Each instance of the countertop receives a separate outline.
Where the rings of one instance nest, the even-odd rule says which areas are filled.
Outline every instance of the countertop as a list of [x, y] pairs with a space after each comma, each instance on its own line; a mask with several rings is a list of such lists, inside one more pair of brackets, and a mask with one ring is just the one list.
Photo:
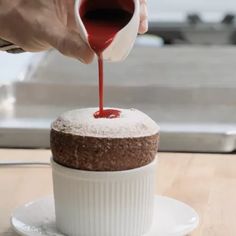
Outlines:
[[[236, 171], [236, 154], [230, 154], [226, 155], [216, 154], [168, 153], [159, 153], [159, 163], [157, 171], [157, 193], [163, 195], [175, 198], [188, 204], [194, 208], [200, 214], [200, 225], [190, 236], [235, 236], [236, 234]], [[0, 236], [14, 236], [16, 235], [10, 227], [9, 218], [14, 208], [22, 204], [52, 193], [52, 189], [51, 170], [49, 166], [14, 166], [0, 167]], [[49, 161], [50, 155], [50, 150], [30, 150], [8, 149], [0, 149], [0, 161], [20, 160], [41, 161]]]

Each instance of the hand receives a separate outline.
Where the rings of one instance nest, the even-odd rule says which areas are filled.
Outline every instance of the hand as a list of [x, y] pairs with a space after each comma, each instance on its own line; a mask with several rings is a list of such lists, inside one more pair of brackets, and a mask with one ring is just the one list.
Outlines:
[[[46, 50], [51, 48], [55, 48], [65, 55], [71, 57], [76, 58], [85, 63], [90, 63], [94, 57], [94, 53], [86, 43], [82, 39], [77, 26], [76, 26], [74, 14], [74, 0], [16, 0], [12, 1], [6, 0], [0, 0], [0, 37], [13, 43], [20, 47], [26, 51], [35, 52]], [[141, 5], [139, 33], [143, 34], [148, 30], [147, 9], [146, 0], [140, 0]]]
[[6, 0], [0, 0], [0, 37], [13, 43], [22, 48], [26, 51], [35, 52], [46, 50], [52, 48], [52, 47], [57, 49], [64, 55], [76, 58], [85, 63], [90, 63], [94, 57], [94, 53], [83, 40], [82, 40], [74, 19], [74, 0], [16, 0], [12, 1]]
[[142, 34], [146, 33], [148, 30], [148, 15], [147, 4], [147, 0], [140, 0], [140, 18], [139, 33]]

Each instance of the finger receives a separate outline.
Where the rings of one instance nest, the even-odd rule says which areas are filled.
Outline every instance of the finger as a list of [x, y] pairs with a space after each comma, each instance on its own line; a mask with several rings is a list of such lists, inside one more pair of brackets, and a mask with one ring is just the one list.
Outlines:
[[146, 2], [144, 2], [140, 4], [140, 21], [147, 20], [148, 16], [148, 11]]
[[94, 53], [90, 47], [82, 40], [78, 32], [74, 31], [69, 31], [64, 39], [62, 39], [61, 45], [61, 49], [58, 50], [60, 51], [65, 55], [79, 59], [82, 62], [86, 64], [87, 64], [91, 63], [94, 57]]
[[87, 44], [83, 41], [78, 32], [74, 31], [71, 31], [67, 29], [59, 27], [60, 29], [57, 30], [56, 33], [52, 33], [49, 38], [49, 42], [52, 46], [58, 50], [64, 55], [78, 59], [82, 62], [86, 64], [91, 63], [93, 59], [94, 55], [94, 53]]
[[141, 0], [140, 11], [140, 18], [139, 33], [142, 34], [146, 33], [148, 29], [148, 11], [147, 9], [146, 0]]

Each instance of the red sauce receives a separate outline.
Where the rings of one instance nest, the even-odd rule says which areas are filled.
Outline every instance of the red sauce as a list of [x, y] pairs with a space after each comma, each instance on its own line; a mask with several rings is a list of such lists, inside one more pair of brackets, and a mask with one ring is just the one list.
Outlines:
[[99, 110], [94, 115], [95, 118], [116, 118], [120, 117], [120, 111], [111, 109], [104, 110], [103, 99], [104, 101], [104, 90], [103, 55], [102, 57], [103, 52], [112, 42], [117, 32], [121, 30], [130, 20], [132, 16], [134, 9], [134, 4], [132, 0], [88, 0], [84, 1], [80, 8], [80, 14], [83, 22], [87, 31], [89, 43], [91, 47], [97, 55], [98, 59], [99, 81]]
[[111, 119], [120, 117], [121, 111], [113, 109], [106, 109], [102, 111], [102, 112], [101, 114], [100, 110], [95, 113], [94, 112], [94, 117], [97, 118], [107, 118]]

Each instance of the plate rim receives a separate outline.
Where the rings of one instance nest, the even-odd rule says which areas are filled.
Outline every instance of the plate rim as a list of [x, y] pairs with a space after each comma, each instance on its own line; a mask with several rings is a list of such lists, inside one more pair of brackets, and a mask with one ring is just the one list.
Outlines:
[[[40, 202], [44, 200], [52, 200], [53, 202], [53, 194], [52, 194], [24, 203], [13, 210], [10, 217], [10, 225], [14, 231], [18, 234], [22, 236], [33, 236], [31, 235], [38, 236], [46, 236], [39, 233], [39, 234], [35, 232], [36, 233], [28, 233], [19, 229], [19, 227], [16, 227], [14, 223], [14, 219], [15, 221], [16, 219], [15, 215], [17, 211], [21, 210], [21, 209], [29, 206], [30, 205]], [[196, 221], [188, 228], [190, 229], [183, 230], [180, 232], [176, 232], [176, 234], [182, 235], [186, 235], [196, 229], [200, 222], [200, 217], [196, 210], [192, 207], [186, 203], [176, 199], [167, 196], [155, 194], [155, 199], [161, 199], [167, 201], [174, 202], [182, 206], [191, 211], [196, 218]], [[146, 233], [144, 236], [148, 235], [150, 233]]]

